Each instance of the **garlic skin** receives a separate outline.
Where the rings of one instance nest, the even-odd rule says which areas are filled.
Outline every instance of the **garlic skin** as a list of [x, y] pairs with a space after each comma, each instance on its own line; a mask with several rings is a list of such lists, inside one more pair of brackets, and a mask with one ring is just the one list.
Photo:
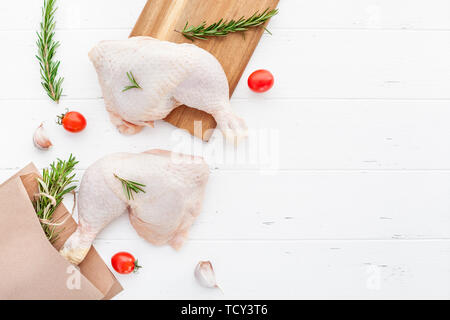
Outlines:
[[214, 270], [212, 265], [210, 261], [200, 261], [196, 267], [195, 270], [195, 277], [200, 284], [205, 287], [210, 288], [220, 288], [217, 284]]
[[34, 145], [39, 149], [42, 150], [48, 150], [52, 145], [51, 141], [49, 139], [46, 131], [43, 126], [43, 124], [41, 124], [36, 130], [34, 133], [33, 138]]

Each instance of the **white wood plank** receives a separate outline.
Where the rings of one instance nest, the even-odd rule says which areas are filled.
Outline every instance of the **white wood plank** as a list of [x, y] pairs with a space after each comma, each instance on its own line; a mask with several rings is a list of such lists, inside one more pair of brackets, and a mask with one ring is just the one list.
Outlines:
[[420, 0], [341, 0], [337, 1], [333, 0], [281, 0], [279, 5], [280, 15], [271, 21], [271, 28], [323, 28], [346, 29], [399, 29], [406, 30], [429, 29], [450, 29], [450, 2], [446, 0], [433, 0], [424, 2]]
[[[450, 111], [448, 101], [392, 100], [266, 100], [263, 96], [248, 100], [232, 99], [232, 104], [238, 114], [246, 120], [250, 129], [250, 137], [235, 149], [229, 147], [225, 149], [225, 154], [221, 155], [222, 136], [218, 132], [208, 144], [204, 144], [203, 155], [214, 168], [241, 169], [262, 169], [269, 168], [280, 169], [325, 170], [338, 169], [448, 169], [450, 161], [450, 150], [447, 146], [450, 138], [450, 129], [447, 123]], [[183, 150], [188, 153], [194, 153], [198, 150], [203, 150], [194, 146]], [[256, 162], [251, 162], [253, 154]], [[232, 161], [235, 153], [237, 160]]]
[[[59, 0], [57, 4], [58, 9], [56, 13], [56, 26], [57, 30], [76, 29], [128, 29], [133, 27], [147, 0], [91, 0], [63, 1]], [[2, 14], [2, 19], [0, 19], [0, 30], [38, 30], [41, 19], [41, 7], [44, 1], [14, 0], [9, 3], [2, 1], [0, 4], [0, 11]]]
[[[274, 36], [264, 35], [234, 96], [233, 106], [256, 132], [272, 129], [278, 134], [278, 166], [266, 173], [253, 164], [225, 163], [218, 158], [220, 134], [202, 150], [200, 142], [162, 122], [134, 137], [124, 137], [118, 134], [107, 118], [94, 70], [87, 58], [87, 52], [98, 40], [126, 38], [146, 0], [59, 1], [57, 38], [63, 42], [58, 54], [62, 59], [61, 74], [66, 77], [64, 99], [59, 107], [49, 102], [40, 86], [38, 67], [35, 60], [35, 34], [40, 18], [41, 1], [0, 2], [0, 40], [15, 50], [4, 50], [2, 54], [4, 76], [0, 78], [0, 107], [4, 120], [0, 130], [0, 182], [31, 160], [41, 167], [59, 157], [66, 158], [71, 151], [81, 160], [79, 168], [83, 169], [105, 154], [117, 151], [139, 152], [151, 148], [179, 148], [180, 144], [191, 153], [205, 153], [212, 173], [202, 214], [194, 226], [187, 245], [178, 254], [168, 247], [156, 248], [138, 238], [124, 215], [101, 233], [95, 244], [106, 262], [116, 251], [127, 250], [136, 255], [145, 268], [137, 275], [119, 277], [126, 290], [117, 298], [189, 298], [273, 298], [427, 298], [450, 299], [450, 266], [450, 178], [449, 119], [450, 49], [450, 2], [446, 0], [352, 0], [280, 1], [281, 13], [269, 24]], [[212, 259], [225, 295], [198, 287], [192, 275], [196, 263], [202, 259]], [[80, 135], [70, 135], [54, 125], [54, 117], [67, 107], [83, 112], [88, 118], [88, 129]], [[247, 75], [257, 68], [270, 69], [276, 77], [276, 86], [267, 94], [255, 95], [246, 86]], [[32, 132], [41, 121], [45, 121], [56, 147], [48, 153], [36, 151], [31, 143]], [[235, 154], [227, 147], [224, 154], [231, 157]], [[249, 148], [241, 143], [239, 151]]]
[[[422, 29], [450, 29], [450, 3], [446, 0], [429, 0], [425, 2], [421, 0], [339, 0], [318, 0], [312, 1], [300, 0], [284, 0], [279, 3], [280, 13], [271, 23], [271, 29], [288, 28], [371, 28], [418, 30]], [[132, 28], [147, 0], [96, 0], [79, 0], [75, 1], [58, 1], [57, 29], [105, 29]], [[2, 15], [0, 22], [0, 30], [32, 30], [37, 29], [40, 19], [40, 9], [42, 1], [17, 0], [10, 2], [0, 2], [0, 11]]]
[[263, 96], [267, 98], [332, 98], [343, 99], [347, 98], [430, 99], [448, 99], [450, 96], [447, 89], [450, 83], [450, 64], [447, 57], [450, 53], [449, 31], [437, 32], [420, 31], [414, 32], [367, 30], [274, 30], [273, 35], [264, 35], [241, 79], [234, 96], [238, 98], [254, 98], [257, 94], [250, 91], [247, 86], [247, 77], [256, 69], [268, 69], [274, 74], [275, 84], [273, 89]]
[[[251, 134], [248, 140], [242, 141], [236, 150], [229, 145], [225, 149], [221, 132], [216, 132], [209, 143], [204, 143], [162, 121], [157, 122], [155, 129], [147, 128], [138, 135], [131, 137], [121, 135], [113, 126], [105, 110], [103, 100], [65, 100], [60, 107], [47, 100], [32, 101], [20, 100], [0, 101], [0, 110], [7, 111], [7, 120], [0, 128], [0, 144], [5, 151], [0, 158], [0, 168], [18, 168], [33, 160], [41, 168], [57, 157], [65, 158], [72, 152], [81, 160], [80, 168], [86, 168], [105, 154], [119, 151], [138, 152], [158, 147], [203, 156], [213, 169], [280, 170], [316, 170], [395, 169], [450, 170], [450, 150], [447, 146], [450, 139], [450, 130], [448, 123], [450, 112], [447, 101], [431, 101], [307, 100], [268, 100], [256, 97], [252, 100], [232, 99], [233, 108], [248, 122]], [[64, 112], [65, 107], [82, 112], [88, 120], [88, 128], [80, 134], [67, 133], [55, 123], [56, 115]], [[32, 146], [31, 139], [34, 130], [43, 120], [55, 147], [49, 152], [39, 151]]]
[[[276, 240], [309, 239], [430, 239], [444, 238], [450, 239], [450, 197], [450, 172], [308, 172], [280, 172], [274, 175], [261, 175], [256, 172], [221, 172], [213, 171], [208, 186], [202, 213], [191, 231], [190, 238], [195, 240], [246, 239]], [[140, 239], [129, 223], [128, 217], [124, 215], [105, 229], [99, 236], [100, 239]], [[13, 170], [0, 170], [0, 182], [13, 175]], [[67, 207], [72, 207], [72, 199], [68, 196]]]
[[[450, 51], [449, 32], [434, 32], [420, 31], [414, 32], [366, 30], [288, 30], [275, 32], [273, 36], [264, 36], [243, 76], [234, 97], [254, 99], [257, 95], [249, 90], [246, 83], [247, 76], [255, 69], [264, 68], [271, 70], [276, 78], [276, 85], [270, 92], [261, 96], [269, 99], [304, 98], [342, 98], [439, 99], [450, 99], [448, 87], [450, 82], [450, 63], [448, 58]], [[58, 54], [62, 58], [61, 75], [65, 77], [64, 92], [67, 98], [74, 99], [99, 98], [101, 94], [95, 71], [87, 56], [88, 51], [100, 40], [126, 38], [130, 30], [74, 31], [62, 31], [58, 33], [58, 38], [63, 40]], [[38, 65], [35, 58], [35, 32], [17, 31], [15, 32], [0, 32], [0, 40], [16, 50], [3, 51], [3, 61], [9, 61], [3, 67], [5, 76], [0, 78], [0, 99], [47, 99], [40, 85]]]
[[[363, 239], [409, 239], [450, 238], [450, 198], [450, 173], [358, 173], [304, 173], [284, 172], [271, 176], [265, 176], [254, 173], [226, 173], [214, 172], [210, 179], [202, 212], [189, 237], [193, 239]], [[105, 239], [139, 239], [128, 222], [128, 218], [124, 216], [104, 231], [99, 237]]]
[[[121, 250], [128, 250], [136, 256], [144, 267], [138, 274], [117, 277], [126, 290], [116, 298], [123, 299], [346, 299], [450, 299], [450, 279], [449, 266], [450, 241], [444, 241], [317, 241], [293, 242], [190, 242], [178, 253], [168, 247], [156, 248], [142, 241], [97, 241], [96, 246], [104, 260], [108, 262], [113, 254]], [[214, 265], [219, 284], [223, 288], [224, 296], [217, 290], [206, 289], [195, 283], [193, 271], [199, 260], [211, 260]]]
[[[64, 89], [63, 96], [69, 97], [90, 98], [97, 98], [102, 96], [100, 88], [98, 84], [96, 72], [88, 58], [88, 52], [95, 44], [102, 40], [126, 39], [131, 30], [123, 29], [124, 30], [103, 31], [105, 30], [93, 32], [88, 30], [68, 31], [62, 31], [58, 33], [58, 40], [66, 39], [66, 41], [61, 41], [61, 46], [58, 50], [58, 57], [62, 57], [60, 71], [59, 75], [65, 78], [63, 89]], [[40, 99], [49, 100], [43, 88], [42, 90], [39, 69], [39, 65], [35, 56], [37, 51], [35, 43], [36, 39], [34, 32], [26, 31], [19, 31], [15, 32], [0, 32], [0, 39], [3, 41], [8, 41], [15, 50], [11, 50], [8, 54], [5, 50], [2, 56], [8, 63], [4, 65], [6, 77], [0, 81], [0, 85], [4, 86], [0, 94], [0, 99], [10, 98], [15, 99]], [[20, 86], [16, 85], [20, 82]]]

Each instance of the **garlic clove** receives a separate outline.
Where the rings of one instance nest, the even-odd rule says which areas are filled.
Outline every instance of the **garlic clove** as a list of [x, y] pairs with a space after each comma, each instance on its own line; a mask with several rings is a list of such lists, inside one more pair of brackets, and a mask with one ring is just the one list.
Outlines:
[[41, 124], [36, 130], [33, 137], [33, 141], [35, 146], [39, 149], [44, 150], [48, 150], [52, 145], [51, 141], [49, 139], [46, 131], [43, 126], [43, 124]]
[[209, 288], [220, 288], [217, 284], [215, 273], [211, 262], [209, 261], [200, 261], [196, 267], [195, 269], [195, 273], [194, 273], [197, 280], [202, 286]]

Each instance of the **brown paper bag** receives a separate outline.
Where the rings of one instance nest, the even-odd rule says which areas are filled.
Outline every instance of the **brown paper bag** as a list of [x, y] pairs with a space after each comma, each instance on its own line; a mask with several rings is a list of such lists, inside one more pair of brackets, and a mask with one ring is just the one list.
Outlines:
[[[79, 267], [80, 273], [59, 254], [58, 250], [69, 236], [75, 231], [77, 224], [71, 217], [59, 228], [60, 232], [58, 240], [52, 245], [47, 239], [38, 219], [31, 201], [38, 188], [36, 179], [39, 175], [37, 168], [31, 163], [0, 186], [0, 252], [2, 256], [0, 260], [0, 299], [110, 299], [122, 291], [122, 287], [93, 247]], [[55, 220], [64, 218], [68, 212], [62, 203], [56, 210], [54, 216]]]

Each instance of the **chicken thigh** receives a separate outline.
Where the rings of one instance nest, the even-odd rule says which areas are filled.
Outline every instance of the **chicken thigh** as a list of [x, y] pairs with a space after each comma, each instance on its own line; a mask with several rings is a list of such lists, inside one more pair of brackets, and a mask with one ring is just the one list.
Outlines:
[[[247, 128], [245, 122], [232, 111], [229, 98], [229, 87], [226, 75], [220, 63], [212, 54], [192, 44], [179, 44], [159, 40], [149, 37], [134, 37], [126, 40], [101, 42], [90, 51], [89, 56], [96, 69], [103, 94], [107, 110], [114, 125], [124, 134], [134, 134], [138, 132], [145, 126], [153, 126], [154, 121], [163, 119], [174, 109], [183, 104], [207, 112], [214, 117], [219, 127], [226, 136], [241, 137], [247, 135]], [[125, 87], [133, 85], [127, 74], [132, 75], [138, 87], [124, 91]]]
[[[122, 153], [112, 154], [101, 159], [88, 168], [84, 175], [80, 186], [78, 206], [79, 224], [77, 229], [66, 242], [60, 251], [63, 256], [73, 264], [79, 264], [85, 257], [98, 233], [112, 221], [128, 211], [131, 223], [139, 235], [154, 245], [170, 244], [174, 249], [179, 249], [186, 240], [189, 228], [200, 213], [206, 185], [209, 175], [209, 169], [202, 158], [187, 156], [160, 150], [153, 150], [140, 154]], [[132, 198], [127, 196], [118, 177], [143, 184], [145, 192], [134, 193]]]

